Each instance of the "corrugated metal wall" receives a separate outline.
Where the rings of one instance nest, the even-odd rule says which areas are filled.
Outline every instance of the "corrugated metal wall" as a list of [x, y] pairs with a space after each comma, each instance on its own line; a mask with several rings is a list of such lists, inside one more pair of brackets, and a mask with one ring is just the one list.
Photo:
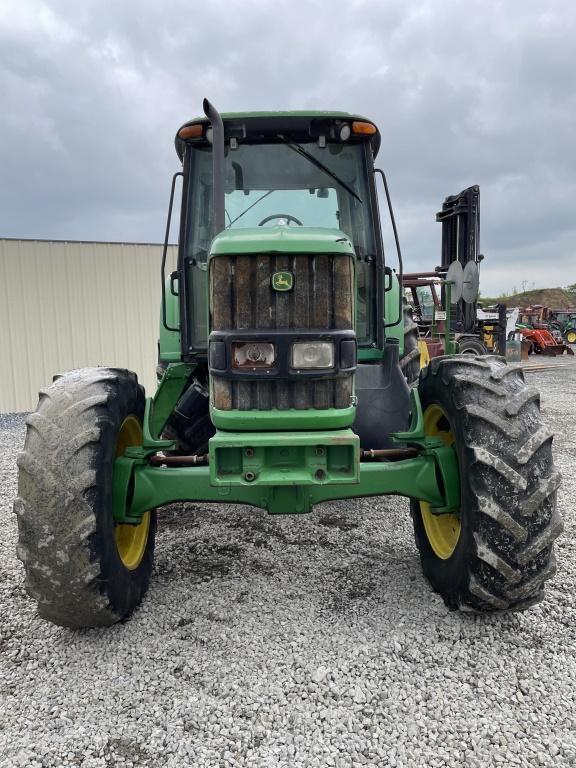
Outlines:
[[[162, 246], [146, 244], [81, 242], [0, 239], [0, 413], [32, 410], [36, 407], [38, 390], [51, 382], [54, 374], [84, 366], [101, 365], [124, 367], [135, 371], [148, 392], [154, 392], [161, 287], [160, 274]], [[176, 246], [170, 246], [169, 274], [176, 257]]]

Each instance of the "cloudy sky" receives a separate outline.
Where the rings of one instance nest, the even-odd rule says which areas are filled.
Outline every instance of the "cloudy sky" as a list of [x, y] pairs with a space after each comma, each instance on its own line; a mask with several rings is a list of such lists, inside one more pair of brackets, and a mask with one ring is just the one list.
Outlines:
[[171, 174], [178, 168], [172, 137], [183, 121], [199, 113], [205, 94], [223, 111], [258, 109], [335, 109], [363, 113], [378, 122], [383, 138], [380, 163], [386, 169], [393, 196], [407, 268], [433, 268], [440, 259], [440, 226], [434, 219], [444, 197], [474, 183], [481, 185], [482, 207], [483, 294], [523, 287], [567, 285], [576, 281], [576, 4], [570, 0], [307, 0], [205, 0], [201, 2], [135, 0], [0, 0], [0, 237], [115, 240], [158, 242], [162, 239]]

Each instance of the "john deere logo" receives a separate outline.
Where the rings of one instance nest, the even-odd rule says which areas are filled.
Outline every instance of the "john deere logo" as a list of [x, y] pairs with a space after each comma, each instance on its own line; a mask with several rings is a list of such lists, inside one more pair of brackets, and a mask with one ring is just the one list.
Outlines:
[[289, 291], [293, 288], [294, 282], [294, 278], [291, 272], [282, 271], [284, 272], [277, 272], [272, 275], [272, 288], [276, 291]]

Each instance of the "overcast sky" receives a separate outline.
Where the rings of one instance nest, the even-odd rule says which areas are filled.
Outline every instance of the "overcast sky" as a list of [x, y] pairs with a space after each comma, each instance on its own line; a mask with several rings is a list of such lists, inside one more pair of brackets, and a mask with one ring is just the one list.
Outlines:
[[0, 237], [144, 241], [159, 242], [163, 237], [171, 174], [178, 168], [172, 141], [176, 130], [185, 120], [200, 113], [203, 96], [208, 96], [221, 111], [264, 109], [333, 109], [363, 113], [376, 121], [382, 133], [381, 165], [386, 169], [395, 206], [407, 269], [432, 269], [440, 260], [440, 225], [434, 221], [444, 197], [477, 182], [482, 189], [483, 295], [517, 287], [565, 286], [576, 281], [576, 3], [521, 0], [367, 0], [289, 0], [120, 1], [106, 0], [0, 0]]

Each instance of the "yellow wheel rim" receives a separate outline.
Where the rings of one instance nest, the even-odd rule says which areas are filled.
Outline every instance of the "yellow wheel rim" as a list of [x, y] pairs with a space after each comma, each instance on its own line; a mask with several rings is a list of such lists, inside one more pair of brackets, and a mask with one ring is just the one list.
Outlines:
[[566, 335], [567, 342], [571, 344], [576, 343], [576, 331], [568, 331]]
[[[118, 553], [125, 567], [130, 570], [136, 569], [139, 565], [145, 552], [148, 539], [150, 524], [150, 512], [146, 511], [142, 517], [141, 523], [137, 525], [115, 524], [114, 533]], [[136, 416], [130, 414], [122, 423], [118, 436], [116, 447], [116, 457], [122, 455], [127, 447], [141, 445], [143, 440], [142, 428]]]
[[[435, 554], [441, 559], [445, 560], [451, 557], [455, 550], [460, 537], [461, 525], [459, 516], [452, 513], [437, 515], [432, 513], [430, 504], [426, 502], [419, 502], [422, 519], [426, 534], [431, 547]], [[424, 428], [426, 435], [441, 438], [446, 445], [453, 445], [454, 437], [447, 417], [443, 409], [437, 404], [430, 404], [424, 412]]]

